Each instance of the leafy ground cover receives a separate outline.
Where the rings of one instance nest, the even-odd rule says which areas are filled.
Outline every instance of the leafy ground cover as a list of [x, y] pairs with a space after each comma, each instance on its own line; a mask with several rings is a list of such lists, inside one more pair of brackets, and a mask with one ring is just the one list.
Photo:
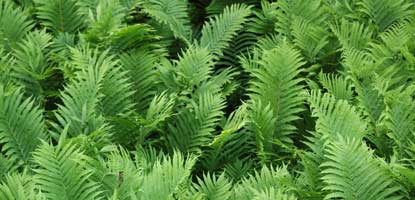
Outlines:
[[71, 200], [102, 199], [125, 200], [304, 200], [338, 199], [353, 200], [415, 199], [415, 2], [411, 0], [192, 0], [0, 0], [0, 200]]

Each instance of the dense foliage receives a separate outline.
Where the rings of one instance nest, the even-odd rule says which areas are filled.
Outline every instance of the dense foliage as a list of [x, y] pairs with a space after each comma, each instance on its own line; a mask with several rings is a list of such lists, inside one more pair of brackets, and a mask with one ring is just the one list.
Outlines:
[[0, 0], [0, 200], [82, 200], [87, 199], [140, 200], [251, 200], [338, 199], [355, 200], [414, 199], [415, 192], [415, 0], [279, 0], [274, 2], [261, 0]]

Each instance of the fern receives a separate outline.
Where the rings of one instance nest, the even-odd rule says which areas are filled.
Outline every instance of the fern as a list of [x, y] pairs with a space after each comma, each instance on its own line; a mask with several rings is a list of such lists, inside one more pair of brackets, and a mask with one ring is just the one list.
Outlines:
[[16, 161], [15, 165], [20, 166], [25, 165], [29, 165], [32, 158], [32, 153], [37, 147], [42, 139], [46, 139], [45, 121], [44, 120], [41, 108], [38, 107], [31, 98], [24, 98], [23, 94], [21, 89], [10, 90], [0, 85], [0, 137], [1, 151], [8, 159]]
[[41, 20], [41, 24], [54, 32], [62, 32], [75, 33], [81, 29], [84, 25], [84, 20], [82, 16], [79, 11], [79, 7], [77, 6], [75, 1], [71, 0], [35, 0], [36, 12], [37, 17]]
[[146, 0], [143, 5], [144, 7], [144, 11], [157, 20], [159, 23], [167, 25], [173, 33], [175, 37], [180, 39], [189, 44], [191, 43], [192, 31], [190, 24], [190, 18], [188, 15], [188, 4], [187, 0], [175, 0], [171, 1], [167, 0]]
[[224, 174], [223, 174], [218, 177], [214, 175], [206, 174], [208, 175], [203, 175], [203, 179], [199, 178], [198, 179], [198, 183], [194, 184], [192, 194], [193, 197], [197, 195], [203, 196], [204, 199], [209, 200], [226, 200], [230, 198], [231, 194], [231, 189], [232, 185], [230, 181], [225, 178]]
[[220, 95], [215, 95], [208, 93], [204, 93], [206, 94], [201, 95], [198, 101], [193, 101], [190, 105], [192, 109], [185, 110], [177, 116], [175, 127], [173, 124], [169, 124], [170, 133], [167, 135], [169, 143], [172, 148], [176, 148], [184, 152], [199, 152], [203, 146], [208, 145], [213, 138], [213, 132], [218, 123], [219, 119], [223, 114], [222, 110], [224, 106], [224, 101]]
[[356, 139], [351, 139], [343, 137], [339, 137], [336, 141], [332, 141], [328, 147], [326, 157], [329, 160], [321, 165], [323, 169], [322, 173], [324, 174], [323, 179], [327, 185], [323, 189], [329, 192], [324, 199], [335, 199], [339, 198], [346, 199], [401, 199], [402, 197], [396, 194], [403, 189], [391, 179], [387, 172], [378, 162], [373, 156], [371, 151], [369, 151], [366, 145]]
[[54, 147], [49, 144], [45, 143], [38, 149], [34, 153], [34, 159], [39, 168], [34, 170], [36, 173], [34, 179], [35, 183], [41, 187], [41, 190], [45, 195], [47, 199], [78, 199], [82, 200], [91, 199], [101, 199], [100, 195], [102, 192], [98, 190], [98, 186], [95, 182], [88, 180], [92, 173], [92, 170], [85, 169], [84, 156], [77, 149], [75, 145], [67, 144], [60, 144]]
[[395, 22], [403, 19], [411, 15], [412, 11], [409, 8], [413, 5], [402, 0], [386, 2], [382, 3], [382, 1], [374, 0], [363, 0], [358, 3], [360, 7], [359, 11], [370, 17], [370, 21], [371, 19], [376, 24], [380, 31], [382, 31]]
[[305, 97], [301, 95], [303, 87], [301, 84], [302, 79], [298, 77], [298, 76], [301, 71], [300, 67], [304, 64], [300, 56], [299, 52], [293, 49], [289, 45], [285, 44], [264, 53], [263, 57], [259, 62], [260, 66], [261, 67], [253, 71], [252, 75], [254, 78], [251, 82], [250, 93], [251, 91], [250, 98], [255, 101], [260, 101], [264, 106], [268, 104], [271, 106], [268, 110], [273, 110], [273, 118], [275, 118], [275, 130], [271, 130], [272, 138], [277, 140], [284, 144], [292, 143], [290, 136], [296, 129], [292, 123], [299, 118], [298, 114], [304, 109], [300, 106]]
[[15, 47], [16, 43], [23, 39], [24, 35], [28, 32], [33, 28], [33, 22], [25, 11], [23, 11], [15, 6], [11, 1], [3, 0], [0, 3], [0, 36], [2, 37], [2, 41], [0, 41], [1, 46], [3, 46], [8, 50], [13, 47]]
[[85, 49], [84, 52], [74, 51], [74, 58], [73, 65], [80, 70], [76, 75], [71, 84], [68, 85], [62, 93], [63, 101], [63, 105], [60, 105], [56, 114], [59, 124], [53, 124], [59, 133], [65, 126], [69, 126], [68, 134], [74, 136], [81, 134], [88, 134], [96, 130], [100, 130], [107, 126], [105, 118], [114, 117], [120, 114], [126, 114], [134, 105], [129, 98], [133, 93], [129, 90], [131, 86], [124, 74], [118, 66], [111, 56], [107, 58], [107, 52], [103, 52], [100, 56], [97, 50], [91, 50]]
[[343, 100], [337, 100], [331, 95], [327, 93], [323, 94], [319, 91], [312, 91], [310, 95], [309, 100], [312, 110], [312, 114], [314, 117], [318, 117], [316, 124], [316, 130], [321, 133], [327, 135], [331, 137], [335, 137], [339, 135], [346, 136], [353, 138], [354, 137], [360, 139], [365, 136], [367, 124], [366, 125], [365, 121], [360, 120], [360, 116], [354, 107], [349, 104]]
[[206, 48], [216, 55], [222, 55], [222, 50], [228, 46], [231, 39], [236, 35], [236, 31], [240, 30], [247, 21], [250, 14], [251, 14], [250, 7], [243, 4], [236, 4], [225, 8], [222, 14], [209, 19], [209, 20], [203, 27], [201, 33], [202, 35], [200, 39], [200, 46]]

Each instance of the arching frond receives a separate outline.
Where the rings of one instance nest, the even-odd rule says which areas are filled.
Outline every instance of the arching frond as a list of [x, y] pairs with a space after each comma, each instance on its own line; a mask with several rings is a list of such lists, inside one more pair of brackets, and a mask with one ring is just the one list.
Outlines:
[[45, 143], [41, 147], [34, 152], [34, 160], [38, 166], [38, 168], [34, 169], [35, 173], [34, 180], [36, 184], [40, 186], [41, 192], [49, 199], [70, 199], [89, 200], [102, 199], [101, 195], [102, 191], [98, 190], [98, 184], [90, 180], [89, 179], [93, 172], [93, 170], [85, 168], [85, 156], [78, 150], [76, 146], [69, 143], [67, 144], [61, 144], [55, 146]]
[[320, 81], [324, 88], [325, 89], [337, 99], [343, 99], [347, 101], [349, 101], [353, 98], [353, 94], [352, 87], [350, 83], [345, 77], [340, 75], [328, 74], [320, 73], [319, 76]]
[[175, 37], [183, 40], [188, 44], [192, 44], [192, 31], [190, 21], [190, 17], [188, 14], [188, 4], [189, 4], [187, 0], [146, 0], [144, 4], [143, 3], [144, 11], [147, 13], [157, 21], [162, 24], [166, 24], [170, 29], [173, 33]]
[[339, 100], [335, 99], [331, 94], [325, 93], [324, 94], [319, 91], [311, 91], [309, 99], [310, 105], [312, 109], [312, 116], [317, 117], [316, 126], [316, 130], [320, 133], [326, 135], [330, 137], [335, 137], [339, 135], [348, 136], [354, 138], [360, 139], [365, 136], [367, 126], [366, 122], [362, 120], [355, 107], [349, 104], [344, 100]]
[[132, 94], [129, 81], [125, 76], [125, 72], [117, 65], [119, 63], [113, 57], [108, 55], [108, 51], [102, 52], [86, 49], [82, 51], [74, 50], [72, 63], [74, 67], [79, 70], [76, 74], [76, 77], [66, 86], [65, 90], [61, 93], [64, 105], [60, 105], [56, 115], [58, 123], [53, 126], [60, 132], [65, 126], [69, 126], [68, 134], [72, 136], [76, 136], [80, 134], [88, 134], [96, 130], [101, 129], [106, 126], [106, 122], [105, 118], [109, 118], [128, 113], [134, 105], [129, 98]]
[[19, 166], [24, 165], [28, 165], [32, 157], [32, 153], [37, 147], [42, 139], [46, 139], [45, 121], [41, 109], [34, 102], [32, 98], [25, 98], [21, 89], [16, 89], [11, 91], [0, 84], [0, 141], [1, 151], [8, 159], [16, 161], [15, 165]]
[[339, 41], [342, 46], [343, 49], [349, 49], [353, 48], [358, 50], [362, 50], [367, 47], [368, 47], [368, 43], [372, 40], [373, 34], [373, 30], [369, 27], [356, 21], [351, 22], [345, 19], [342, 19], [339, 23], [331, 24], [331, 29]]
[[169, 142], [172, 148], [181, 150], [183, 152], [199, 152], [202, 147], [209, 144], [213, 138], [213, 134], [220, 118], [223, 114], [222, 110], [224, 107], [224, 99], [218, 94], [205, 93], [200, 96], [198, 101], [193, 101], [190, 106], [190, 108], [182, 111], [178, 116], [174, 124], [169, 124], [170, 131], [167, 136]]
[[37, 17], [41, 20], [41, 24], [51, 30], [55, 32], [62, 32], [75, 33], [84, 27], [85, 21], [84, 16], [80, 14], [78, 5], [76, 5], [76, 1], [72, 0], [34, 0], [36, 9], [36, 13]]
[[394, 23], [407, 17], [413, 13], [409, 8], [413, 5], [403, 0], [390, 1], [372, 0], [361, 0], [358, 4], [360, 7], [359, 11], [363, 13], [369, 17], [378, 27], [380, 32], [381, 32]]
[[40, 193], [36, 191], [36, 187], [34, 182], [31, 176], [25, 172], [21, 174], [11, 174], [7, 175], [4, 181], [0, 185], [0, 198], [3, 200], [41, 200], [45, 199], [43, 195], [43, 194]]
[[110, 35], [116, 30], [124, 25], [122, 22], [125, 16], [124, 8], [120, 4], [119, 0], [99, 0], [97, 5], [92, 9], [95, 9], [94, 12], [90, 11], [89, 13], [88, 26], [87, 32], [84, 36], [86, 40], [95, 43], [99, 43], [107, 40]]
[[410, 87], [403, 90], [398, 90], [395, 92], [399, 94], [393, 93], [387, 97], [387, 106], [383, 117], [384, 123], [390, 132], [389, 132], [388, 136], [393, 139], [396, 146], [396, 149], [399, 157], [402, 157], [406, 154], [405, 149], [408, 148], [411, 142], [415, 141], [415, 114], [414, 112], [415, 108], [415, 104], [411, 96], [415, 94], [415, 87]]
[[268, 167], [264, 166], [260, 171], [255, 171], [255, 173], [246, 178], [244, 178], [240, 184], [236, 186], [235, 190], [234, 199], [243, 200], [251, 200], [265, 191], [273, 189], [286, 192], [290, 192], [293, 183], [292, 177], [285, 166], [276, 168], [272, 167]]
[[232, 184], [223, 174], [218, 177], [217, 178], [214, 174], [212, 175], [208, 174], [204, 174], [202, 178], [198, 178], [197, 184], [193, 184], [192, 193], [193, 197], [198, 195], [203, 196], [204, 199], [209, 200], [228, 200], [230, 197], [232, 193], [231, 192]]
[[202, 35], [200, 39], [200, 46], [206, 48], [216, 55], [222, 55], [222, 50], [228, 46], [230, 41], [236, 34], [236, 32], [242, 28], [244, 23], [248, 22], [248, 17], [251, 13], [250, 7], [243, 4], [234, 4], [224, 9], [223, 13], [217, 16], [210, 18], [208, 22], [204, 25], [201, 33]]
[[372, 153], [365, 144], [358, 139], [352, 138], [340, 137], [328, 145], [326, 157], [329, 160], [321, 165], [323, 169], [322, 174], [324, 174], [323, 179], [327, 185], [323, 189], [329, 192], [324, 199], [359, 199], [363, 200], [380, 199], [403, 199], [399, 194], [402, 189], [389, 175], [387, 171], [379, 163], [373, 156]]
[[0, 36], [3, 38], [0, 42], [0, 46], [4, 46], [8, 50], [13, 47], [15, 47], [15, 44], [21, 40], [27, 32], [31, 30], [33, 26], [33, 22], [30, 19], [28, 14], [27, 14], [19, 8], [16, 8], [12, 2], [7, 0], [0, 0]]
[[48, 62], [49, 48], [52, 42], [52, 36], [44, 31], [35, 31], [28, 33], [21, 43], [17, 43], [19, 47], [15, 49], [14, 56], [16, 59], [15, 65], [16, 65], [13, 69], [12, 76], [16, 78], [25, 88], [27, 93], [34, 96], [34, 97], [42, 99], [44, 92], [44, 87], [42, 82], [53, 74], [51, 67]]
[[301, 71], [301, 67], [304, 63], [298, 51], [294, 49], [286, 44], [284, 44], [276, 48], [265, 52], [260, 61], [258, 61], [260, 65], [258, 69], [254, 69], [252, 74], [253, 78], [250, 83], [251, 87], [249, 89], [250, 93], [249, 95], [252, 100], [261, 102], [264, 106], [268, 104], [273, 112], [273, 118], [275, 118], [275, 130], [272, 130], [272, 138], [285, 145], [290, 145], [291, 141], [290, 136], [296, 129], [292, 123], [299, 118], [298, 115], [303, 109], [301, 105], [305, 98], [303, 94], [303, 87], [300, 83], [304, 79], [297, 77]]
[[143, 183], [139, 195], [141, 199], [164, 200], [169, 199], [173, 199], [181, 189], [181, 185], [186, 184], [188, 180], [193, 166], [195, 162], [195, 158], [191, 156], [187, 158], [177, 152], [170, 157], [163, 157], [162, 160], [158, 160], [154, 165], [152, 171], [144, 176]]

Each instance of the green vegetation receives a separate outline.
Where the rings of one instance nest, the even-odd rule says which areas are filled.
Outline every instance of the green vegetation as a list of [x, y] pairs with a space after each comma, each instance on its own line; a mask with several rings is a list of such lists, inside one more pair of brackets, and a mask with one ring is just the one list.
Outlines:
[[339, 199], [352, 200], [402, 200], [415, 198], [415, 1], [409, 0], [216, 0], [0, 0], [0, 200], [88, 200], [97, 199], [120, 200], [302, 200]]

